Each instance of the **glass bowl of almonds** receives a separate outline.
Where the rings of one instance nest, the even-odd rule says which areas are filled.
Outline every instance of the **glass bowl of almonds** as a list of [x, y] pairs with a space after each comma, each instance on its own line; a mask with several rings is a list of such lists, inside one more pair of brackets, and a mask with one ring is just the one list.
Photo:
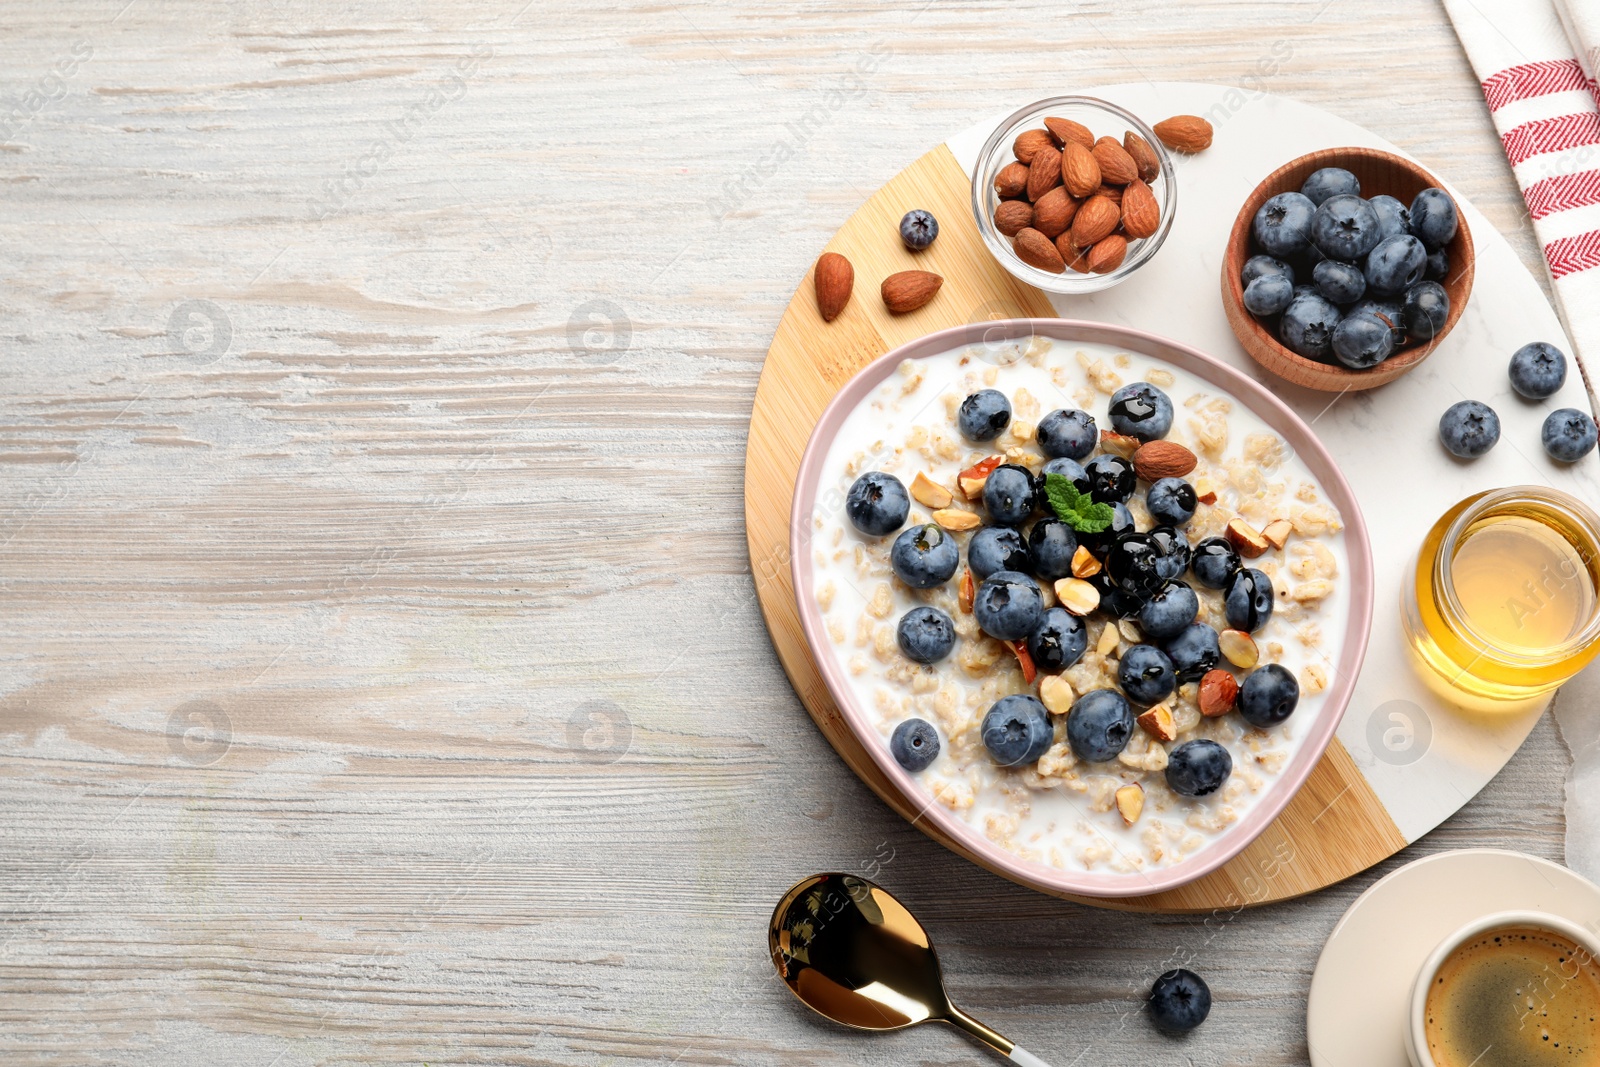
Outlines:
[[984, 144], [972, 177], [972, 204], [978, 228], [991, 252], [1008, 272], [1025, 283], [1052, 293], [1068, 295], [1094, 292], [1117, 284], [1155, 255], [1170, 230], [1177, 203], [1175, 169], [1163, 142], [1140, 118], [1110, 102], [1087, 96], [1059, 96], [1032, 103], [1004, 119]]

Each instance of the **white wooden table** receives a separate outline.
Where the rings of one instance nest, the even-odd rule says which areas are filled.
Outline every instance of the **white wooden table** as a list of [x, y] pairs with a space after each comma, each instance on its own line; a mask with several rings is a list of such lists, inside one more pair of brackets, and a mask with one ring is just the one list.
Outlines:
[[[895, 817], [847, 772], [799, 708], [757, 614], [741, 526], [744, 420], [776, 318], [824, 241], [869, 192], [937, 141], [1006, 105], [1098, 82], [1160, 76], [1253, 84], [1336, 110], [1400, 143], [1466, 191], [1535, 266], [1537, 253], [1478, 91], [1440, 8], [1363, 0], [1185, 5], [999, 3], [799, 6], [502, 4], [188, 7], [150, 0], [74, 4], [12, 4], [0, 13], [0, 559], [0, 1061], [9, 1064], [890, 1064], [983, 1062], [986, 1054], [945, 1031], [862, 1039], [810, 1017], [771, 976], [762, 938], [772, 901], [798, 876], [829, 867], [869, 874], [903, 895], [935, 932], [958, 1000], [1055, 1064], [1303, 1063], [1304, 996], [1322, 939], [1372, 873], [1303, 901], [1240, 914], [1160, 919], [1101, 912], [1037, 896], [956, 860]], [[1564, 749], [1547, 721], [1489, 789], [1402, 859], [1433, 849], [1491, 843], [1561, 858]], [[1156, 1036], [1133, 1011], [1154, 974], [1182, 958], [1210, 978], [1218, 1002], [1209, 1025], [1181, 1044]]]

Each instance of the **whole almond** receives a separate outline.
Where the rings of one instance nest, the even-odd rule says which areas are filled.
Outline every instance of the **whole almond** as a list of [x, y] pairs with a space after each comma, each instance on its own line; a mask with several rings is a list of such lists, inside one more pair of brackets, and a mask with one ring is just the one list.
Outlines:
[[1124, 185], [1138, 178], [1138, 168], [1133, 158], [1116, 139], [1108, 136], [1099, 139], [1094, 145], [1092, 153], [1100, 167], [1103, 182], [1112, 185]]
[[1068, 195], [1064, 187], [1058, 186], [1043, 195], [1033, 207], [1032, 227], [1053, 241], [1058, 236], [1067, 230], [1078, 210], [1080, 204]]
[[1140, 180], [1150, 184], [1160, 175], [1160, 160], [1150, 143], [1140, 135], [1132, 131], [1126, 131], [1123, 143], [1124, 148], [1135, 162]]
[[1024, 227], [1032, 225], [1034, 214], [1034, 207], [1025, 200], [1007, 200], [1001, 202], [997, 207], [994, 218], [996, 227], [1005, 236], [1014, 236], [1016, 232]]
[[1002, 167], [996, 176], [995, 185], [997, 195], [1003, 199], [1009, 199], [1022, 196], [1026, 190], [1029, 174], [1029, 167], [1017, 161]]
[[937, 292], [942, 284], [944, 278], [931, 272], [911, 270], [892, 274], [881, 283], [881, 296], [885, 305], [891, 313], [901, 314], [916, 310], [929, 302]]
[[840, 314], [848, 302], [852, 292], [854, 276], [853, 266], [845, 256], [832, 252], [828, 252], [819, 257], [814, 270], [814, 283], [819, 311], [825, 321], [831, 322]]
[[1076, 121], [1057, 117], [1046, 117], [1044, 123], [1048, 130], [1064, 145], [1070, 142], [1078, 143], [1087, 149], [1092, 147], [1095, 139], [1088, 127]]
[[1102, 239], [1089, 249], [1087, 260], [1087, 264], [1091, 273], [1109, 273], [1121, 265], [1126, 255], [1127, 247], [1127, 239], [1119, 234], [1112, 234]]
[[1045, 130], [1032, 129], [1021, 132], [1014, 141], [1013, 152], [1017, 159], [1024, 164], [1030, 164], [1037, 153], [1042, 150], [1056, 151], [1057, 147], [1054, 137]]
[[1136, 180], [1126, 186], [1121, 204], [1123, 231], [1131, 238], [1137, 239], [1151, 236], [1158, 229], [1160, 221], [1160, 208], [1152, 191], [1143, 181]]
[[1079, 273], [1089, 273], [1087, 263], [1087, 250], [1079, 248], [1072, 243], [1070, 228], [1069, 231], [1059, 236], [1054, 243], [1067, 268]]
[[1099, 165], [1089, 149], [1076, 141], [1067, 141], [1061, 153], [1061, 165], [1062, 179], [1070, 195], [1081, 198], [1091, 195], [1101, 184], [1101, 175]]
[[1152, 483], [1163, 478], [1185, 476], [1194, 470], [1198, 461], [1194, 453], [1181, 444], [1166, 440], [1154, 440], [1141, 445], [1131, 458], [1135, 471], [1139, 478]]
[[1081, 249], [1087, 249], [1112, 233], [1120, 223], [1121, 215], [1120, 207], [1105, 197], [1093, 196], [1084, 202], [1077, 212], [1070, 229], [1071, 239], [1074, 246]]
[[1188, 153], [1200, 152], [1209, 147], [1213, 139], [1213, 127], [1205, 118], [1191, 115], [1178, 115], [1155, 124], [1153, 130], [1164, 145], [1177, 151]]
[[1029, 167], [1026, 191], [1028, 199], [1036, 202], [1042, 195], [1062, 182], [1062, 153], [1053, 150], [1036, 153]]
[[1201, 678], [1198, 689], [1198, 700], [1199, 708], [1203, 716], [1213, 718], [1227, 714], [1234, 706], [1240, 687], [1235, 677], [1226, 670], [1218, 668], [1209, 671]]
[[1014, 251], [1023, 262], [1038, 269], [1054, 273], [1062, 273], [1065, 268], [1063, 260], [1052, 241], [1037, 229], [1025, 228], [1018, 231], [1014, 238]]

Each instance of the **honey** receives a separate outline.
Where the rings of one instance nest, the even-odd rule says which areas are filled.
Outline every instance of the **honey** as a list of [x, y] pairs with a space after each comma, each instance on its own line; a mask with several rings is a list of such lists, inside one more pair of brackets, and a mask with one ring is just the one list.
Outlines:
[[1402, 600], [1403, 621], [1412, 650], [1437, 690], [1470, 706], [1524, 703], [1546, 693], [1573, 676], [1600, 652], [1600, 518], [1577, 498], [1543, 487], [1525, 486], [1482, 493], [1462, 501], [1443, 515], [1424, 539]]

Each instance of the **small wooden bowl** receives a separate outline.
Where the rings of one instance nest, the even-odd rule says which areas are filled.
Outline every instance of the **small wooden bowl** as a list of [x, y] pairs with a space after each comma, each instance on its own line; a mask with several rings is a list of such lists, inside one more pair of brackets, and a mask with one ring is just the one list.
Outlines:
[[1461, 318], [1470, 297], [1474, 275], [1474, 248], [1469, 228], [1458, 202], [1458, 233], [1446, 247], [1451, 271], [1442, 283], [1450, 299], [1450, 310], [1443, 328], [1429, 343], [1408, 345], [1374, 368], [1358, 371], [1301, 357], [1283, 345], [1271, 330], [1243, 307], [1240, 271], [1252, 253], [1251, 225], [1256, 212], [1269, 197], [1285, 191], [1298, 191], [1309, 174], [1323, 167], [1342, 167], [1357, 175], [1364, 198], [1386, 193], [1408, 205], [1420, 190], [1443, 185], [1418, 164], [1391, 153], [1364, 147], [1324, 149], [1295, 159], [1277, 170], [1256, 187], [1239, 212], [1230, 235], [1222, 267], [1221, 286], [1224, 309], [1230, 326], [1243, 347], [1258, 364], [1293, 384], [1316, 390], [1338, 392], [1375, 388], [1393, 380], [1425, 360]]

